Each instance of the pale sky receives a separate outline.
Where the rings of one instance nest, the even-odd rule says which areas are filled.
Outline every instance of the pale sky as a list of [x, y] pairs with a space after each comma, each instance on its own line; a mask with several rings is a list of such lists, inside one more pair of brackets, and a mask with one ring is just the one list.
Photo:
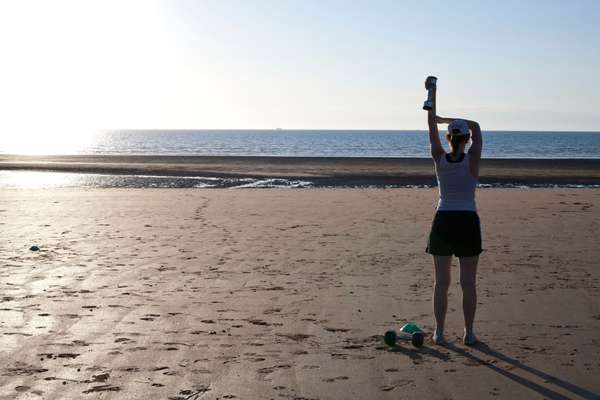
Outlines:
[[428, 74], [439, 76], [438, 110], [441, 115], [477, 119], [485, 130], [600, 130], [600, 1], [441, 1], [437, 2], [300, 0], [128, 1], [54, 1], [0, 0], [0, 118], [1, 140], [73, 141], [96, 129], [152, 128], [157, 129], [270, 128], [307, 129], [426, 129], [423, 81]]

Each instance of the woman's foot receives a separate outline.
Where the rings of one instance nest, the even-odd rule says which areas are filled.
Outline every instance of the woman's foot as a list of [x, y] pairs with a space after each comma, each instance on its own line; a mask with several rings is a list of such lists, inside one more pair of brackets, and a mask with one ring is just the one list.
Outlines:
[[478, 339], [476, 337], [473, 332], [465, 332], [463, 339], [463, 343], [468, 346], [472, 346], [478, 343]]
[[446, 343], [444, 337], [443, 331], [439, 330], [436, 329], [433, 335], [432, 336], [432, 340], [434, 344], [438, 345], [442, 345]]

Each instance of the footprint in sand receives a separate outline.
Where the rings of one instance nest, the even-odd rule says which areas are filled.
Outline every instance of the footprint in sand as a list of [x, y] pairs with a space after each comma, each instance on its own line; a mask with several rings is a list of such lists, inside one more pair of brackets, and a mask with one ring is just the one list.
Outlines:
[[468, 358], [470, 359], [466, 359], [463, 363], [463, 365], [468, 366], [478, 366], [485, 365], [485, 363], [486, 362]]
[[43, 360], [44, 358], [48, 359], [57, 358], [76, 358], [80, 356], [82, 354], [74, 353], [61, 353], [57, 354], [49, 353], [41, 353], [36, 356], [41, 357], [40, 360]]
[[325, 330], [329, 332], [337, 333], [339, 332], [344, 333], [349, 331], [349, 329], [342, 328], [324, 327]]
[[147, 348], [146, 347], [139, 346], [137, 347], [133, 347], [126, 350], [130, 352], [131, 352], [147, 350]]
[[140, 318], [140, 320], [149, 321], [154, 321], [156, 317], [157, 318], [161, 316], [158, 314], [145, 314], [145, 316]]
[[117, 392], [121, 390], [121, 388], [117, 386], [113, 386], [109, 384], [105, 384], [107, 385], [101, 385], [95, 386], [82, 392], [82, 393], [87, 394], [97, 392], [103, 392], [112, 391]]
[[80, 354], [76, 353], [60, 353], [55, 356], [58, 358], [69, 358], [71, 359], [76, 358], [80, 356]]
[[399, 387], [405, 386], [411, 383], [413, 383], [413, 380], [397, 380], [388, 385], [384, 385], [380, 387], [381, 392], [382, 391], [390, 391], [395, 389]]
[[298, 334], [290, 333], [288, 334], [277, 334], [277, 336], [282, 337], [298, 342], [305, 340], [311, 337], [313, 337], [313, 335], [305, 334]]
[[292, 366], [288, 364], [284, 364], [282, 365], [278, 365], [271, 367], [267, 367], [259, 369], [257, 372], [265, 377], [279, 369], [290, 369]]
[[329, 378], [323, 379], [323, 382], [331, 383], [340, 380], [347, 380], [350, 378], [346, 376], [337, 376], [339, 377]]
[[199, 400], [204, 394], [210, 390], [209, 386], [201, 385], [195, 389], [191, 390], [180, 390], [177, 396], [169, 396], [168, 399], [171, 400]]
[[136, 343], [133, 340], [125, 337], [119, 337], [114, 340], [115, 343], [122, 343], [127, 344]]
[[263, 326], [267, 326], [270, 324], [267, 322], [262, 320], [256, 319], [248, 319], [247, 321], [252, 324], [255, 325]]

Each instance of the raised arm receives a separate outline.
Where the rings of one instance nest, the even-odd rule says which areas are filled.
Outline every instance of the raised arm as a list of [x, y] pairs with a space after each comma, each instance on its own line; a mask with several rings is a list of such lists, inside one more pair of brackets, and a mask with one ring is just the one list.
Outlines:
[[467, 120], [467, 123], [471, 132], [471, 145], [469, 149], [470, 171], [472, 176], [478, 179], [479, 175], [479, 171], [482, 148], [483, 145], [481, 132], [479, 124], [476, 122]]
[[439, 124], [448, 124], [454, 121], [456, 119], [454, 118], [448, 118], [437, 116], [436, 117], [436, 122]]
[[[438, 163], [441, 157], [445, 152], [442, 146], [440, 141], [436, 118], [436, 87], [434, 86], [430, 89], [432, 92], [432, 108], [428, 112], [428, 118], [429, 134], [431, 155], [435, 162]], [[429, 87], [429, 82], [425, 81], [425, 86], [427, 90]]]

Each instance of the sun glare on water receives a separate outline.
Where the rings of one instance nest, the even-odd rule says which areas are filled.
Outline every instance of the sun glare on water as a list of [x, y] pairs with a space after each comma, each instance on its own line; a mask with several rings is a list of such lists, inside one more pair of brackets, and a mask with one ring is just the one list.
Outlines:
[[4, 131], [2, 135], [2, 143], [0, 143], [0, 153], [7, 154], [32, 155], [58, 155], [79, 154], [85, 151], [93, 141], [95, 136], [93, 131], [82, 129], [78, 131], [64, 130], [57, 130], [50, 127], [46, 127], [37, 132], [26, 132], [12, 133]]

